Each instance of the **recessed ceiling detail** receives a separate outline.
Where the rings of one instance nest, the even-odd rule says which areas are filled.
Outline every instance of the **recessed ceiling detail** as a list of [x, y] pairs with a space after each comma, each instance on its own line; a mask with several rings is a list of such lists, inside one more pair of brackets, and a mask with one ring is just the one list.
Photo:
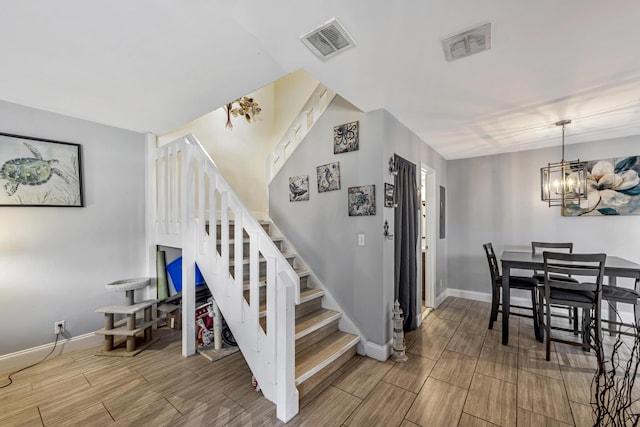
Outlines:
[[463, 58], [467, 56], [487, 50], [491, 49], [491, 23], [487, 23], [444, 39], [442, 40], [442, 44], [447, 61], [452, 61]]
[[351, 47], [356, 46], [353, 39], [339, 22], [334, 18], [323, 25], [300, 37], [301, 40], [315, 55], [324, 60], [329, 58]]

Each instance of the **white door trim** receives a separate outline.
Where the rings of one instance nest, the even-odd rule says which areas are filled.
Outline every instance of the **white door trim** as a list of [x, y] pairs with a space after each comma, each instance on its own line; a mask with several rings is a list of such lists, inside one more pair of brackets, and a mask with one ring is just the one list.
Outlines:
[[[425, 178], [426, 220], [426, 243], [427, 247], [426, 256], [426, 275], [425, 280], [426, 296], [425, 301], [428, 307], [434, 308], [437, 306], [435, 295], [436, 269], [436, 223], [435, 218], [436, 212], [435, 208], [436, 204], [436, 170], [421, 162], [421, 183], [422, 181], [422, 173], [425, 173]], [[424, 233], [422, 229], [422, 221], [420, 221], [421, 227], [420, 242]], [[422, 279], [418, 285], [421, 288]], [[420, 252], [420, 260], [422, 255]]]

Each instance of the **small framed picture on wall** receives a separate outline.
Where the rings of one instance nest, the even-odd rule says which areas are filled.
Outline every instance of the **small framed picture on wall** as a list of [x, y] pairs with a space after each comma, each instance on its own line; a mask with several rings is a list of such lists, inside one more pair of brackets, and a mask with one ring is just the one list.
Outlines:
[[289, 198], [290, 202], [301, 201], [309, 201], [309, 178], [308, 174], [303, 176], [295, 176], [289, 178]]
[[384, 206], [387, 207], [395, 207], [394, 199], [395, 197], [394, 185], [393, 184], [385, 183], [384, 186]]
[[376, 215], [375, 189], [375, 185], [365, 185], [361, 186], [348, 188], [348, 208], [349, 216], [361, 216]]
[[355, 151], [359, 150], [359, 121], [342, 124], [334, 127], [334, 132], [333, 136], [334, 142], [334, 154], [337, 154]]

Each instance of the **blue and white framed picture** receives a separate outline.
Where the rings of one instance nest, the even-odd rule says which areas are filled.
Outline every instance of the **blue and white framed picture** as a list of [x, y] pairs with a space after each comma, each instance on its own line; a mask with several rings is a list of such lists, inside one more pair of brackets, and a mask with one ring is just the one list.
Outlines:
[[0, 133], [0, 206], [27, 206], [80, 207], [84, 206], [82, 178], [81, 145], [72, 143], [10, 134]]
[[587, 197], [579, 202], [569, 201], [562, 210], [563, 216], [606, 216], [629, 215], [640, 215], [640, 156], [630, 156], [623, 158], [614, 158], [584, 162], [587, 173]]

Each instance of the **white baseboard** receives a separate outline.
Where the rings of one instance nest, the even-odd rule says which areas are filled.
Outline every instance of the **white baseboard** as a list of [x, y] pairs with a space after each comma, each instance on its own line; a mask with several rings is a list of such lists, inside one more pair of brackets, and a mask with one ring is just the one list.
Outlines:
[[[477, 301], [486, 302], [490, 303], [492, 299], [491, 293], [485, 292], [481, 292], [458, 289], [450, 289], [452, 288], [446, 290], [447, 296]], [[517, 305], [531, 307], [531, 301], [529, 296], [525, 297], [513, 296], [512, 294], [511, 299], [512, 304]], [[520, 291], [515, 290], [516, 296]], [[511, 293], [514, 293], [513, 289]]]
[[435, 302], [434, 308], [437, 308], [442, 302], [448, 298], [449, 294], [449, 289], [447, 288], [440, 294], [436, 297]]
[[416, 325], [418, 325], [418, 327], [422, 324], [423, 318], [423, 314], [422, 312], [418, 312], [415, 316]]
[[[0, 371], [5, 371], [30, 365], [41, 360], [50, 352], [54, 345], [54, 342], [43, 345], [0, 356]], [[77, 350], [81, 350], [93, 346], [98, 345], [103, 342], [104, 337], [91, 333], [82, 335], [67, 339], [59, 339], [55, 350], [49, 357], [50, 358], [66, 353]]]
[[364, 343], [362, 339], [358, 345], [357, 350], [358, 354], [364, 355], [370, 357], [379, 361], [386, 361], [390, 357], [392, 348], [392, 342], [390, 341], [386, 344], [382, 346], [371, 342], [365, 342]]

